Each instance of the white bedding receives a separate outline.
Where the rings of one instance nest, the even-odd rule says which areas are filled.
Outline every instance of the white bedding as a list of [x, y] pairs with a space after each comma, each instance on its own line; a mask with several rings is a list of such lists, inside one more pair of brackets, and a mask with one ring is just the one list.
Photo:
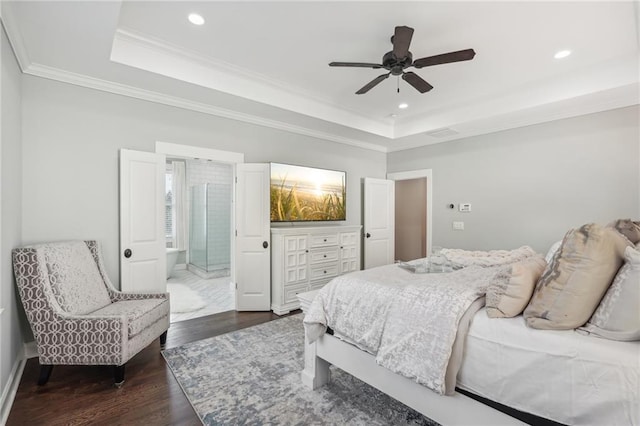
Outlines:
[[474, 317], [467, 336], [461, 370], [458, 374], [458, 386], [473, 393], [522, 411], [567, 424], [612, 425], [640, 425], [640, 342], [620, 342], [582, 335], [574, 331], [537, 330], [526, 327], [522, 316], [506, 319], [490, 319], [483, 308]]
[[439, 394], [454, 393], [454, 381], [447, 382], [447, 377], [454, 378], [460, 363], [451, 364], [455, 372], [447, 375], [451, 359], [458, 360], [453, 350], [459, 325], [464, 314], [471, 308], [479, 309], [482, 305], [473, 302], [484, 296], [487, 287], [497, 272], [494, 268], [471, 266], [455, 272], [439, 274], [413, 274], [395, 265], [388, 265], [340, 276], [321, 289], [306, 313], [304, 321], [307, 337], [312, 344], [329, 326], [362, 349], [375, 354], [378, 364], [428, 387]]

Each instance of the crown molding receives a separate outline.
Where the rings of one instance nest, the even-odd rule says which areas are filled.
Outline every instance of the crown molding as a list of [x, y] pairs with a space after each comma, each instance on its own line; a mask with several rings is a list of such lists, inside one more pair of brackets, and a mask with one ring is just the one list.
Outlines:
[[449, 126], [460, 133], [456, 135], [442, 138], [430, 137], [428, 141], [423, 138], [403, 144], [399, 139], [397, 146], [391, 147], [387, 150], [388, 153], [418, 148], [424, 146], [493, 133], [576, 117], [632, 106], [640, 104], [640, 83], [629, 84], [556, 102], [523, 109], [505, 114], [500, 114]]
[[384, 120], [377, 120], [340, 106], [311, 92], [292, 87], [284, 82], [261, 75], [222, 61], [215, 60], [200, 54], [130, 30], [119, 28], [114, 36], [110, 60], [115, 62], [226, 93], [330, 122], [388, 138], [393, 138], [393, 124]]
[[27, 74], [88, 88], [147, 101], [194, 111], [211, 115], [302, 135], [339, 143], [365, 149], [386, 153], [386, 147], [358, 140], [348, 138], [275, 120], [260, 117], [185, 99], [114, 82], [71, 72], [35, 63], [31, 63], [23, 72]]
[[16, 24], [15, 25], [16, 20], [12, 10], [11, 2], [0, 1], [0, 11], [1, 9], [0, 20], [8, 38], [9, 43], [12, 48], [19, 66], [23, 72], [31, 63], [31, 61], [28, 54], [21, 34]]

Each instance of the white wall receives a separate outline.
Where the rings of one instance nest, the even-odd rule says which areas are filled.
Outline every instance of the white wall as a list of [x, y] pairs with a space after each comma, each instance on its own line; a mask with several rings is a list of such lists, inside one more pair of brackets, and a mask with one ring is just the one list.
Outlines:
[[[433, 245], [474, 249], [514, 248], [526, 244], [543, 253], [555, 241], [560, 239], [569, 228], [590, 222], [606, 223], [617, 218], [640, 218], [640, 154], [639, 107], [636, 106], [531, 126], [388, 154], [388, 172], [424, 169], [433, 169]], [[472, 213], [458, 213], [457, 204], [472, 203]], [[453, 220], [464, 221], [465, 231], [452, 231]], [[449, 203], [456, 204], [456, 211], [446, 208]]]
[[23, 79], [23, 181], [23, 238], [30, 243], [78, 238], [94, 238], [102, 242], [108, 274], [115, 284], [119, 283], [118, 230], [118, 148], [124, 148], [154, 152], [156, 141], [169, 142], [244, 153], [246, 162], [280, 162], [347, 171], [347, 224], [361, 224], [361, 178], [366, 177], [384, 177], [386, 172], [386, 155], [381, 153], [180, 109], [25, 75]]
[[[0, 135], [0, 212], [0, 310], [4, 310], [0, 316], [0, 397], [0, 406], [8, 395], [11, 377], [16, 372], [16, 368], [23, 352], [23, 337], [21, 331], [21, 322], [19, 317], [22, 313], [16, 291], [11, 260], [11, 249], [21, 245], [21, 181], [21, 96], [21, 82], [22, 76], [4, 31], [0, 26], [1, 48], [1, 69], [0, 92], [1, 96]], [[0, 424], [5, 413], [0, 412]]]

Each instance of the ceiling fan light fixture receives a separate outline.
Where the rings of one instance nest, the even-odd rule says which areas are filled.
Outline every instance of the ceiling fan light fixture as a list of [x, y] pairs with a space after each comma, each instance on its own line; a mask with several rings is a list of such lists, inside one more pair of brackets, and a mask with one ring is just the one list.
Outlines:
[[556, 52], [554, 56], [555, 59], [560, 59], [568, 57], [572, 53], [571, 50], [561, 50], [557, 52]]
[[188, 15], [188, 19], [192, 24], [197, 25], [199, 26], [204, 24], [205, 22], [204, 18], [200, 15], [196, 13], [192, 13]]
[[399, 109], [404, 109], [408, 108], [409, 105], [406, 103], [400, 103], [398, 106]]

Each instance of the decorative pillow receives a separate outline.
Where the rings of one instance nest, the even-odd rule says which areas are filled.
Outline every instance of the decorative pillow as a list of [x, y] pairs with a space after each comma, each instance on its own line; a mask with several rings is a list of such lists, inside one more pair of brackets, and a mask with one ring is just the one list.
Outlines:
[[625, 341], [640, 340], [640, 251], [632, 247], [626, 247], [624, 254], [625, 262], [618, 272], [613, 282], [588, 323], [580, 329], [608, 339]]
[[635, 222], [630, 219], [619, 219], [615, 221], [607, 225], [607, 226], [615, 229], [623, 235], [633, 244], [637, 244], [640, 240], [640, 222]]
[[52, 291], [61, 308], [72, 314], [87, 314], [112, 303], [95, 261], [91, 254], [89, 249], [84, 241], [76, 241], [66, 243], [50, 244], [44, 246], [38, 250], [43, 250], [45, 262]]
[[506, 265], [526, 259], [537, 254], [530, 246], [523, 246], [519, 248], [511, 250], [501, 250], [475, 251], [460, 249], [442, 249], [440, 253], [446, 257], [450, 261], [454, 264], [461, 266], [468, 266], [475, 265], [483, 267]]
[[545, 257], [546, 264], [550, 263], [553, 257], [560, 247], [562, 243], [562, 239], [553, 244], [548, 251]]
[[488, 288], [486, 294], [486, 311], [488, 316], [492, 318], [497, 318], [514, 317], [522, 313], [529, 302], [537, 281], [544, 270], [547, 263], [541, 255], [536, 255], [525, 260], [511, 265], [503, 269]]
[[623, 262], [623, 254], [626, 246], [630, 245], [629, 241], [615, 229], [594, 224], [588, 224], [576, 229], [570, 230], [565, 236], [559, 250], [548, 265], [537, 283], [531, 300], [524, 313], [527, 325], [533, 328], [544, 329], [574, 329], [586, 323], [592, 315]]

